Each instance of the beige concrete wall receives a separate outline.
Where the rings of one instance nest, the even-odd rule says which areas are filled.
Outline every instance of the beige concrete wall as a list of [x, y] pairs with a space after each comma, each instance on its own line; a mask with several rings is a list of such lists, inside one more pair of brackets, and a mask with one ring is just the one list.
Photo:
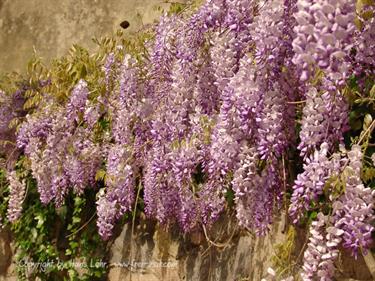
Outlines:
[[77, 43], [85, 47], [94, 48], [91, 38], [111, 34], [117, 30], [121, 21], [128, 20], [130, 25], [126, 32], [134, 32], [146, 24], [150, 23], [159, 18], [161, 12], [156, 7], [169, 8], [166, 0], [0, 0], [0, 73], [14, 71], [24, 71], [27, 60], [32, 56], [33, 48], [47, 61], [54, 57], [64, 55], [73, 43]]
[[[183, 235], [179, 229], [175, 227], [165, 230], [153, 221], [137, 219], [132, 236], [132, 227], [130, 223], [125, 225], [114, 241], [110, 242], [110, 253], [107, 261], [96, 265], [106, 267], [108, 271], [108, 281], [261, 281], [263, 277], [268, 281], [280, 281], [280, 278], [271, 279], [267, 272], [268, 268], [273, 265], [271, 261], [277, 250], [279, 243], [284, 243], [289, 225], [284, 216], [274, 222], [268, 234], [264, 237], [257, 237], [238, 228], [236, 220], [233, 216], [223, 216], [208, 233], [210, 239], [215, 241], [216, 246], [207, 242], [205, 235], [201, 232]], [[369, 281], [374, 280], [371, 274], [372, 262], [365, 261], [361, 255], [357, 260], [353, 259], [347, 251], [341, 251], [340, 257], [336, 263], [337, 269], [334, 281]], [[10, 242], [10, 233], [0, 231], [0, 262], [0, 281], [17, 281], [15, 262], [11, 260], [15, 249]], [[294, 251], [292, 252], [291, 261], [301, 263], [306, 238], [306, 230], [302, 228], [297, 228]], [[367, 258], [373, 258], [372, 254]], [[302, 281], [298, 279], [294, 281]]]

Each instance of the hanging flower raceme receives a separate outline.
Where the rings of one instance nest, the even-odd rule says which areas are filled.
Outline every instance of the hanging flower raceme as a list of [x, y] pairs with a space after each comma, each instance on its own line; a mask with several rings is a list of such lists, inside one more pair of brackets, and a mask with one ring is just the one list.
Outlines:
[[206, 118], [212, 119], [219, 110], [220, 102], [220, 93], [216, 84], [216, 80], [214, 74], [214, 70], [218, 68], [214, 66], [211, 60], [206, 58], [206, 59], [202, 58], [202, 66], [199, 70], [197, 77], [197, 81], [196, 86], [194, 90], [194, 96], [193, 98], [196, 102], [195, 112], [198, 114], [204, 114]]
[[[21, 149], [25, 149], [26, 153], [29, 154], [31, 153], [29, 146], [33, 138], [41, 141], [45, 141], [50, 132], [52, 124], [53, 115], [42, 113], [38, 115], [35, 114], [26, 116], [26, 121], [22, 123], [22, 124], [18, 131], [17, 136], [17, 146]], [[49, 113], [48, 110], [45, 111]]]
[[302, 124], [300, 134], [300, 143], [297, 148], [301, 151], [301, 156], [308, 156], [313, 150], [324, 142], [326, 142], [330, 148], [336, 144], [343, 141], [343, 135], [348, 129], [348, 106], [344, 98], [340, 92], [327, 92], [319, 93], [317, 89], [313, 87], [310, 87], [306, 95], [306, 103], [303, 109]]
[[99, 235], [103, 238], [101, 239], [107, 240], [112, 236], [112, 232], [114, 227], [114, 225], [116, 222], [116, 214], [117, 210], [116, 205], [116, 201], [112, 201], [108, 200], [104, 194], [105, 193], [99, 193], [99, 194], [98, 198], [96, 202], [97, 208], [97, 214], [98, 216], [97, 223]]
[[113, 146], [109, 149], [107, 159], [106, 188], [101, 191], [97, 204], [97, 209], [98, 219], [97, 224], [99, 231], [99, 233], [103, 239], [107, 239], [112, 236], [112, 230], [116, 222], [128, 211], [132, 209], [132, 205], [134, 201], [135, 196], [134, 192], [135, 188], [135, 179], [133, 173], [133, 167], [128, 163], [131, 158], [130, 153], [122, 145], [118, 144]]
[[294, 117], [292, 104], [287, 104], [288, 100], [293, 101], [294, 97], [292, 92], [285, 80], [287, 79], [283, 70], [284, 65], [291, 60], [290, 48], [293, 34], [291, 32], [294, 22], [286, 18], [286, 14], [291, 14], [294, 2], [288, 1], [284, 3], [278, 1], [268, 1], [259, 8], [259, 15], [256, 16], [251, 26], [251, 32], [252, 39], [255, 43], [255, 60], [257, 75], [256, 82], [260, 90], [263, 94], [261, 101], [260, 109], [261, 113], [257, 116], [258, 130], [258, 148], [262, 159], [267, 159], [275, 156], [280, 157], [285, 149], [288, 145], [288, 136], [293, 136], [295, 123], [290, 119]]
[[236, 75], [232, 78], [222, 94], [222, 102], [216, 126], [213, 130], [209, 153], [209, 158], [206, 162], [205, 169], [208, 174], [208, 179], [200, 192], [200, 197], [208, 199], [201, 202], [205, 205], [201, 207], [204, 212], [203, 220], [207, 222], [213, 222], [213, 218], [217, 218], [217, 214], [223, 209], [223, 199], [222, 197], [229, 182], [227, 180], [228, 173], [234, 170], [238, 167], [238, 156], [242, 145], [248, 140], [250, 142], [254, 141], [254, 134], [256, 130], [256, 117], [258, 113], [261, 95], [254, 81], [254, 70], [252, 67], [252, 59], [245, 57], [241, 62], [241, 66]]
[[236, 41], [235, 34], [231, 32], [217, 32], [212, 36], [211, 43], [213, 45], [210, 49], [210, 57], [212, 61], [213, 71], [212, 71], [215, 78], [214, 84], [217, 88], [218, 93], [221, 94], [226, 87], [229, 81], [235, 74], [238, 68], [238, 61], [237, 54], [233, 47]]
[[105, 80], [106, 90], [109, 91], [111, 86], [111, 84], [114, 74], [114, 70], [113, 68], [116, 61], [114, 53], [109, 53], [107, 57], [104, 65], [102, 68], [104, 72], [105, 76]]
[[235, 192], [235, 196], [237, 217], [241, 226], [245, 227], [250, 230], [254, 230], [259, 235], [263, 235], [268, 232], [268, 227], [272, 220], [272, 212], [274, 204], [273, 190], [273, 185], [276, 183], [273, 172], [267, 168], [261, 172], [259, 172], [259, 155], [254, 148], [244, 148], [244, 149], [240, 156], [241, 162], [240, 168], [235, 172], [233, 182], [233, 189]]
[[305, 281], [313, 281], [317, 277], [323, 281], [328, 281], [333, 280], [333, 276], [335, 271], [334, 261], [338, 256], [339, 252], [337, 248], [340, 241], [339, 235], [342, 234], [342, 231], [329, 226], [329, 217], [325, 216], [321, 213], [318, 213], [317, 218], [310, 226], [309, 241], [307, 248], [304, 254], [304, 261], [301, 276]]
[[26, 185], [24, 180], [22, 181], [19, 179], [15, 171], [10, 171], [12, 172], [7, 173], [7, 179], [9, 183], [9, 203], [7, 211], [7, 217], [10, 222], [14, 222], [20, 218], [22, 211], [22, 204], [26, 194]]
[[361, 250], [365, 253], [370, 246], [372, 241], [371, 235], [374, 230], [372, 224], [375, 218], [373, 211], [375, 192], [368, 187], [365, 187], [361, 180], [362, 157], [361, 147], [357, 145], [353, 145], [350, 151], [347, 152], [349, 162], [343, 172], [345, 180], [345, 193], [333, 203], [333, 209], [335, 220], [335, 227], [343, 231], [343, 246], [351, 251], [352, 255], [357, 258], [358, 255]]
[[164, 152], [164, 147], [154, 147], [149, 156], [150, 158], [145, 167], [143, 180], [144, 190], [145, 212], [147, 216], [156, 218], [160, 223], [165, 224], [172, 221], [175, 221], [176, 217], [180, 210], [179, 199], [179, 195], [178, 193], [171, 183], [170, 179], [173, 178], [173, 174], [171, 174], [172, 166], [167, 156]]
[[263, 109], [258, 119], [258, 132], [259, 136], [258, 149], [261, 159], [270, 159], [275, 156], [276, 157], [281, 157], [286, 148], [288, 144], [287, 139], [286, 130], [283, 116], [285, 104], [285, 97], [281, 93], [281, 89], [277, 87], [273, 90], [268, 91], [264, 99], [263, 105]]
[[83, 80], [80, 80], [74, 88], [71, 95], [68, 103], [66, 109], [66, 119], [70, 122], [73, 120], [77, 122], [79, 122], [79, 115], [82, 115], [84, 111], [87, 99], [88, 99], [89, 92], [87, 86], [87, 82]]
[[69, 184], [69, 177], [63, 167], [68, 153], [68, 149], [73, 136], [71, 132], [73, 128], [71, 124], [71, 119], [68, 121], [65, 116], [64, 111], [60, 111], [55, 120], [53, 119], [51, 133], [47, 136], [45, 148], [41, 154], [41, 159], [43, 170], [39, 173], [39, 168], [36, 167], [38, 175], [38, 188], [43, 203], [48, 203], [52, 198], [57, 206], [62, 206], [64, 199], [68, 192]]
[[314, 72], [315, 68], [319, 68], [325, 71], [328, 79], [341, 86], [348, 75], [349, 67], [346, 58], [349, 54], [350, 49], [352, 48], [355, 29], [354, 21], [355, 15], [355, 0], [346, 1], [342, 0], [337, 1], [321, 0], [317, 1], [307, 0], [299, 0], [297, 3], [298, 11], [294, 14], [298, 24], [295, 28], [297, 35], [293, 42], [293, 45], [295, 53], [294, 62], [300, 69], [300, 79], [304, 81], [308, 80]]
[[185, 231], [189, 231], [196, 227], [200, 217], [198, 216], [200, 212], [195, 192], [195, 185], [193, 177], [193, 173], [195, 173], [198, 165], [201, 161], [201, 158], [197, 149], [191, 145], [186, 145], [186, 147], [182, 147], [173, 151], [168, 155], [172, 164], [173, 178], [172, 185], [176, 185], [178, 189], [177, 191], [181, 208], [179, 211], [177, 218], [181, 228]]
[[328, 158], [328, 147], [327, 143], [323, 143], [320, 147], [320, 150], [316, 150], [310, 157], [306, 159], [306, 163], [304, 165], [304, 172], [298, 175], [294, 185], [289, 212], [295, 224], [297, 223], [304, 211], [310, 210], [312, 204], [318, 202], [318, 197], [322, 194], [325, 183], [331, 174], [331, 164]]
[[69, 182], [75, 193], [81, 195], [86, 187], [95, 185], [95, 177], [96, 173], [99, 169], [103, 159], [101, 150], [99, 145], [90, 140], [91, 134], [92, 133], [82, 127], [78, 127], [72, 139], [71, 145], [71, 149], [69, 150], [64, 163], [64, 169], [65, 173], [69, 178]]
[[135, 189], [136, 179], [134, 173], [136, 163], [134, 157], [136, 152], [132, 150], [134, 143], [134, 136], [133, 131], [140, 117], [139, 89], [140, 85], [138, 82], [138, 70], [135, 61], [128, 53], [121, 64], [118, 76], [119, 80], [118, 93], [111, 101], [110, 112], [112, 119], [112, 131], [113, 143], [108, 144], [105, 152], [106, 166], [105, 189], [102, 191], [100, 199], [97, 203], [98, 221], [99, 232], [104, 239], [108, 239], [112, 234], [112, 230], [114, 223], [120, 219], [126, 212], [132, 209], [135, 196]]
[[375, 11], [375, 5], [370, 3], [361, 2], [362, 7], [358, 14], [357, 19], [360, 24], [360, 30], [357, 31], [355, 35], [355, 39], [354, 47], [355, 51], [353, 55], [353, 60], [349, 61], [352, 63], [353, 72], [360, 77], [364, 75], [372, 76], [375, 75], [375, 52], [374, 48], [375, 40], [375, 17], [373, 16], [369, 17], [368, 15], [374, 15]]
[[[31, 161], [31, 168], [33, 177], [37, 180], [41, 201], [46, 204], [53, 200], [57, 206], [61, 206], [68, 191], [71, 184], [79, 195], [88, 184], [93, 184], [96, 171], [100, 161], [99, 150], [93, 143], [88, 140], [90, 133], [82, 128], [76, 131], [76, 127], [82, 119], [87, 103], [89, 92], [87, 86], [87, 82], [80, 80], [74, 88], [71, 96], [65, 107], [48, 104], [42, 105], [43, 111], [38, 114], [28, 115], [18, 132], [17, 139], [17, 144], [19, 148], [23, 148]], [[70, 145], [77, 152], [71, 153]]]

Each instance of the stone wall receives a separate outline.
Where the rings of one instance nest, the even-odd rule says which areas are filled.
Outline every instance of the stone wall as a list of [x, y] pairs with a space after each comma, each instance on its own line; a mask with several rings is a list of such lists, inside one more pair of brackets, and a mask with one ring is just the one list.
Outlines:
[[[258, 281], [267, 276], [267, 270], [272, 264], [271, 259], [275, 255], [278, 244], [286, 241], [286, 230], [289, 226], [282, 215], [280, 219], [275, 221], [268, 235], [264, 237], [257, 237], [246, 231], [239, 229], [233, 216], [223, 216], [206, 235], [212, 242], [208, 242], [203, 232], [198, 232], [187, 235], [183, 235], [177, 228], [163, 229], [156, 222], [143, 219], [137, 220], [132, 234], [132, 224], [126, 224], [119, 232], [117, 237], [109, 245], [110, 251], [107, 264], [98, 264], [109, 269], [108, 281], [233, 281]], [[361, 256], [356, 260], [351, 257], [348, 252], [342, 251], [337, 266], [336, 281], [368, 281], [375, 280], [375, 265], [372, 255], [366, 256], [366, 261]], [[13, 251], [9, 233], [3, 230], [0, 234], [0, 281], [17, 281], [14, 262], [12, 258]], [[295, 249], [292, 253], [291, 260], [300, 264], [306, 240], [306, 230], [297, 228], [295, 243]]]
[[124, 280], [141, 281], [145, 280], [152, 281], [174, 281], [178, 280], [211, 281], [221, 280], [226, 281], [232, 281], [261, 280], [267, 273], [267, 268], [271, 266], [270, 259], [274, 253], [273, 245], [284, 239], [285, 224], [280, 221], [276, 222], [272, 231], [266, 237], [259, 239], [249, 233], [239, 229], [233, 217], [224, 216], [211, 230], [207, 232], [207, 236], [215, 245], [207, 241], [204, 232], [198, 232], [188, 235], [183, 235], [176, 229], [165, 230], [154, 223], [149, 221], [142, 221], [137, 225], [133, 241], [131, 237], [131, 226], [125, 226], [111, 247], [110, 264], [114, 267], [109, 270], [109, 280], [117, 281]]
[[[280, 220], [276, 220], [268, 235], [264, 237], [257, 237], [246, 231], [239, 229], [234, 217], [224, 216], [210, 231], [207, 235], [211, 241], [218, 239], [214, 245], [208, 242], [203, 233], [194, 233], [190, 235], [183, 235], [176, 229], [164, 230], [154, 223], [149, 221], [142, 221], [137, 225], [133, 240], [131, 236], [131, 226], [125, 226], [111, 247], [109, 281], [175, 281], [179, 280], [196, 281], [259, 281], [265, 277], [270, 280], [267, 270], [272, 266], [272, 257], [276, 254], [277, 244], [285, 242], [287, 230], [289, 226], [285, 220], [286, 215], [282, 215]], [[371, 274], [369, 268], [371, 261], [367, 264], [362, 256], [356, 260], [351, 257], [348, 252], [342, 251], [337, 265], [338, 269], [335, 280], [368, 281], [375, 280], [375, 271]], [[291, 257], [294, 262], [301, 263], [306, 239], [306, 230], [297, 228], [297, 236], [295, 240], [295, 247]]]
[[[94, 44], [91, 39], [95, 37], [112, 34], [123, 20], [129, 21], [130, 25], [126, 32], [135, 32], [140, 29], [142, 25], [151, 23], [161, 15], [159, 7], [167, 9], [169, 5], [163, 0], [0, 0], [0, 73], [14, 71], [24, 71], [26, 63], [32, 55], [34, 50], [48, 62], [51, 58], [64, 55], [73, 43], [77, 43], [85, 47], [93, 48]], [[186, 2], [186, 0], [178, 0], [172, 2]]]

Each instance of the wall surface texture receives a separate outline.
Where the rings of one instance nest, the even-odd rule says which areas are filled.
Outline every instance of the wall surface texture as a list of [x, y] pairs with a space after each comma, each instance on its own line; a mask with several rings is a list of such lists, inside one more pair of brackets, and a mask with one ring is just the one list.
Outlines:
[[[155, 222], [143, 219], [136, 221], [133, 233], [131, 224], [127, 224], [120, 230], [116, 239], [109, 244], [110, 251], [108, 259], [105, 264], [97, 264], [97, 266], [105, 266], [109, 271], [107, 280], [112, 281], [261, 281], [265, 276], [267, 281], [281, 281], [270, 279], [267, 270], [272, 264], [271, 260], [277, 251], [278, 245], [285, 242], [288, 225], [284, 219], [276, 220], [268, 235], [264, 237], [256, 237], [238, 228], [234, 217], [223, 216], [206, 235], [216, 244], [214, 245], [207, 241], [203, 232], [184, 235], [177, 229], [166, 230], [159, 227]], [[375, 274], [374, 262], [369, 255], [366, 262], [361, 255], [356, 261], [346, 252], [342, 250], [337, 266], [338, 268], [335, 281], [368, 281], [375, 280], [370, 273]], [[5, 231], [0, 231], [0, 281], [16, 281], [15, 264], [12, 258], [14, 251], [10, 238], [10, 234]], [[303, 256], [302, 251], [306, 241], [306, 231], [302, 229], [297, 229], [294, 249], [291, 255], [291, 260], [300, 263]]]
[[[158, 7], [167, 9], [169, 5], [163, 0], [0, 0], [0, 73], [14, 71], [24, 71], [26, 62], [32, 55], [34, 50], [47, 61], [54, 57], [64, 55], [73, 43], [77, 43], [85, 47], [93, 48], [94, 44], [91, 39], [95, 37], [112, 34], [123, 20], [129, 21], [130, 25], [126, 32], [135, 32], [140, 29], [142, 25], [151, 23], [161, 15]], [[185, 2], [183, 0], [173, 2]]]

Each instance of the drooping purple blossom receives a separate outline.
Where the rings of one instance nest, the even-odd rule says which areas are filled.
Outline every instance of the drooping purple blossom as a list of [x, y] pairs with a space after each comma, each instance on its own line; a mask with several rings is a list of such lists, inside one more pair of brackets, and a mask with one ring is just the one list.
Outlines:
[[285, 105], [285, 97], [281, 93], [281, 89], [278, 87], [273, 90], [268, 91], [265, 96], [263, 103], [263, 108], [262, 112], [258, 118], [258, 133], [259, 135], [258, 150], [260, 153], [261, 159], [268, 159], [274, 156], [277, 157], [281, 157], [287, 146], [288, 145], [286, 131], [287, 133], [286, 126], [283, 116]]
[[366, 75], [371, 76], [375, 75], [375, 51], [373, 47], [375, 43], [375, 17], [363, 18], [362, 15], [373, 15], [375, 11], [375, 6], [370, 3], [362, 3], [362, 9], [357, 14], [357, 19], [360, 23], [361, 27], [360, 29], [356, 31], [355, 36], [354, 48], [355, 52], [353, 56], [351, 53], [351, 58], [349, 61], [351, 64], [352, 71], [359, 77]]
[[320, 150], [315, 150], [313, 154], [307, 159], [304, 165], [304, 170], [301, 174], [297, 175], [297, 178], [293, 187], [293, 192], [289, 209], [289, 213], [293, 219], [294, 223], [297, 223], [300, 217], [303, 212], [311, 209], [311, 204], [317, 202], [319, 197], [323, 192], [323, 188], [326, 181], [331, 175], [331, 165], [327, 155], [328, 151], [328, 147], [327, 143], [324, 143], [320, 146]]
[[87, 124], [90, 129], [92, 129], [99, 119], [101, 115], [100, 108], [100, 104], [95, 104], [91, 102], [87, 101], [86, 104], [86, 106], [84, 112], [83, 119]]
[[297, 148], [301, 150], [301, 156], [306, 156], [317, 147], [324, 142], [328, 144], [330, 148], [336, 144], [343, 141], [343, 135], [348, 129], [348, 106], [344, 98], [340, 92], [332, 92], [324, 91], [323, 93], [319, 93], [317, 88], [310, 87], [306, 95], [306, 104], [303, 109], [302, 124], [300, 134], [300, 139], [301, 141]]
[[345, 78], [348, 76], [349, 66], [345, 59], [353, 45], [353, 37], [355, 29], [354, 21], [355, 15], [355, 1], [334, 1], [322, 0], [318, 1], [306, 0], [299, 0], [297, 3], [298, 11], [294, 14], [298, 24], [294, 29], [297, 35], [293, 42], [293, 46], [295, 53], [294, 62], [300, 69], [300, 77], [301, 81], [305, 81], [309, 79], [314, 71], [314, 68], [318, 67], [326, 72], [327, 78], [339, 85], [343, 84]]
[[24, 180], [21, 181], [17, 176], [15, 171], [10, 171], [12, 172], [7, 173], [7, 179], [9, 183], [9, 202], [7, 212], [7, 216], [8, 220], [12, 223], [19, 219], [21, 215], [22, 211], [22, 205], [23, 201], [25, 198], [26, 189], [26, 185]]
[[112, 201], [116, 201], [118, 205], [118, 212], [115, 217], [119, 217], [127, 211], [132, 209], [132, 205], [135, 198], [135, 182], [133, 169], [131, 165], [132, 165], [131, 153], [123, 146], [119, 144], [116, 144], [111, 147], [108, 152], [107, 161], [107, 173], [106, 177], [107, 197]]
[[95, 177], [97, 170], [99, 170], [102, 160], [101, 153], [99, 145], [94, 143], [90, 138], [90, 132], [87, 130], [80, 127], [76, 131], [72, 139], [71, 145], [71, 149], [66, 153], [63, 165], [64, 171], [66, 175], [69, 179], [69, 182], [75, 193], [81, 195], [86, 187], [95, 185]]
[[316, 277], [323, 281], [332, 281], [335, 270], [334, 261], [338, 256], [339, 252], [337, 247], [341, 240], [339, 237], [343, 232], [333, 227], [329, 227], [329, 217], [324, 215], [323, 213], [318, 213], [317, 218], [310, 226], [309, 241], [307, 248], [304, 253], [304, 263], [303, 263], [301, 276], [303, 280], [310, 281], [316, 280]]
[[165, 224], [170, 221], [174, 221], [176, 218], [175, 214], [177, 214], [179, 209], [179, 203], [178, 194], [168, 180], [169, 179], [168, 175], [171, 170], [171, 164], [165, 153], [163, 153], [162, 148], [154, 149], [149, 155], [151, 158], [146, 165], [143, 178], [144, 190], [145, 212], [148, 217], [155, 217], [160, 223]]
[[198, 203], [196, 199], [196, 195], [194, 191], [195, 186], [193, 180], [193, 173], [195, 173], [198, 165], [201, 161], [199, 152], [194, 146], [186, 146], [174, 151], [169, 154], [171, 161], [174, 180], [171, 184], [177, 187], [181, 208], [179, 211], [177, 218], [180, 225], [184, 231], [189, 231], [195, 227], [199, 221], [199, 216], [200, 211], [198, 207]]
[[366, 253], [367, 249], [370, 247], [372, 240], [371, 236], [374, 229], [372, 225], [375, 219], [373, 211], [374, 200], [375, 192], [369, 187], [365, 187], [361, 180], [362, 156], [361, 147], [358, 145], [353, 145], [350, 151], [347, 153], [349, 161], [343, 172], [345, 179], [345, 193], [333, 203], [333, 209], [335, 221], [335, 227], [343, 231], [343, 247], [349, 249], [354, 257], [356, 258], [361, 250]]
[[15, 144], [16, 140], [15, 132], [15, 128], [10, 126], [12, 121], [23, 117], [27, 113], [22, 109], [25, 101], [24, 96], [25, 91], [28, 90], [27, 85], [21, 85], [18, 90], [12, 93], [7, 93], [0, 89], [0, 147], [1, 155], [7, 159], [6, 167], [2, 167], [11, 171], [20, 153]]
[[114, 53], [109, 53], [106, 58], [104, 66], [102, 68], [104, 72], [105, 78], [105, 83], [107, 92], [108, 91], [110, 90], [111, 79], [115, 78], [113, 76], [114, 71], [113, 67], [115, 63], [116, 59]]
[[81, 79], [74, 88], [72, 92], [68, 103], [66, 109], [66, 117], [71, 123], [73, 119], [74, 120], [79, 123], [79, 119], [80, 114], [83, 114], [89, 93], [87, 86], [87, 82]]
[[100, 194], [98, 199], [96, 203], [97, 207], [97, 213], [98, 217], [97, 221], [98, 231], [103, 240], [108, 240], [112, 235], [112, 233], [116, 219], [115, 220], [117, 210], [116, 205], [116, 201], [112, 201], [108, 200], [105, 195], [101, 194]]
[[46, 139], [51, 129], [52, 121], [52, 116], [50, 115], [42, 114], [38, 115], [34, 114], [35, 115], [27, 115], [26, 120], [21, 126], [17, 134], [17, 146], [20, 148], [24, 148], [27, 152], [31, 138], [35, 138], [39, 139], [44, 140]]

